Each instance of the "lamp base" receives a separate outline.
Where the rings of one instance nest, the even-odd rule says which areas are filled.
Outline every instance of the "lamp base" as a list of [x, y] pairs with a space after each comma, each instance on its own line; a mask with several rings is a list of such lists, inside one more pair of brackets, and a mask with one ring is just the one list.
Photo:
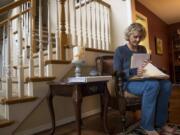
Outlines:
[[81, 75], [81, 67], [84, 65], [85, 61], [81, 60], [73, 60], [72, 62], [75, 66], [75, 77], [80, 77]]

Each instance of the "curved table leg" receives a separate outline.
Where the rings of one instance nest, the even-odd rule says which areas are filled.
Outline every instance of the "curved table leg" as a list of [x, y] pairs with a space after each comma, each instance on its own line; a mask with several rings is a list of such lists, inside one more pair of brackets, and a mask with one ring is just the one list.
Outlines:
[[100, 93], [100, 104], [101, 110], [100, 115], [103, 120], [104, 114], [104, 94]]
[[73, 100], [75, 112], [76, 120], [76, 126], [78, 134], [79, 135], [81, 135], [81, 123], [82, 125], [81, 116], [81, 111], [82, 97], [81, 91], [79, 87], [77, 86], [76, 86], [72, 96], [73, 96]]
[[49, 90], [49, 92], [47, 96], [48, 105], [51, 118], [52, 126], [52, 130], [50, 132], [51, 135], [53, 135], [55, 131], [55, 117], [53, 103], [53, 96], [51, 90]]
[[110, 133], [108, 125], [107, 112], [108, 114], [108, 105], [110, 96], [109, 93], [106, 83], [105, 84], [104, 97], [104, 101], [103, 99], [104, 103], [103, 117], [103, 123], [104, 129], [107, 134], [111, 134]]

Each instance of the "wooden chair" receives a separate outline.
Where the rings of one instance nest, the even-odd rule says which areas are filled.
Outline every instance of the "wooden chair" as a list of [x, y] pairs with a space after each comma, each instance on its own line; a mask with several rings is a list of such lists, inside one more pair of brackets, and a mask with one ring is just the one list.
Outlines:
[[127, 111], [133, 111], [140, 110], [141, 105], [141, 101], [140, 97], [134, 95], [129, 93], [125, 90], [124, 91], [123, 83], [124, 79], [123, 74], [119, 72], [113, 71], [113, 56], [111, 55], [103, 55], [105, 56], [100, 56], [96, 58], [96, 67], [99, 74], [100, 75], [112, 75], [113, 77], [113, 83], [112, 83], [114, 87], [113, 88], [114, 93], [113, 97], [111, 94], [109, 105], [111, 107], [114, 109], [118, 110], [120, 113], [120, 115], [123, 127], [123, 133], [126, 134], [126, 130], [127, 126], [126, 125], [127, 121], [126, 114]]

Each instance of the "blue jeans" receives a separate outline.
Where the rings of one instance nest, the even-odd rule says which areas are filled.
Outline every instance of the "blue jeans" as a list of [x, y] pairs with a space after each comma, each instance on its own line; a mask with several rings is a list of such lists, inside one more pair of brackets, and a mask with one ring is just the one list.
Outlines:
[[141, 127], [147, 130], [154, 130], [155, 125], [156, 126], [160, 128], [165, 125], [166, 122], [168, 117], [168, 103], [171, 92], [172, 86], [171, 82], [168, 80], [144, 80], [140, 81], [131, 81], [127, 83], [127, 91], [136, 95], [138, 95], [142, 97], [141, 116]]

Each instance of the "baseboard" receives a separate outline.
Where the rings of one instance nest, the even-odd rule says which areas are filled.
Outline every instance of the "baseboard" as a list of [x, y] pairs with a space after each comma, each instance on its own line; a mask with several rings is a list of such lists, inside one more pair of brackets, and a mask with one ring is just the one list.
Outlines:
[[[47, 130], [51, 128], [51, 123], [47, 123], [49, 124], [45, 124], [35, 128], [26, 130], [21, 132], [15, 133], [15, 135], [30, 135], [35, 134], [39, 132], [41, 132]], [[73, 116], [69, 117], [67, 117], [63, 119], [56, 121], [56, 126], [60, 126], [71, 122], [75, 121], [75, 117]], [[85, 118], [98, 113], [100, 112], [100, 109], [96, 109], [94, 110], [93, 110], [86, 112], [82, 114], [82, 118]]]

